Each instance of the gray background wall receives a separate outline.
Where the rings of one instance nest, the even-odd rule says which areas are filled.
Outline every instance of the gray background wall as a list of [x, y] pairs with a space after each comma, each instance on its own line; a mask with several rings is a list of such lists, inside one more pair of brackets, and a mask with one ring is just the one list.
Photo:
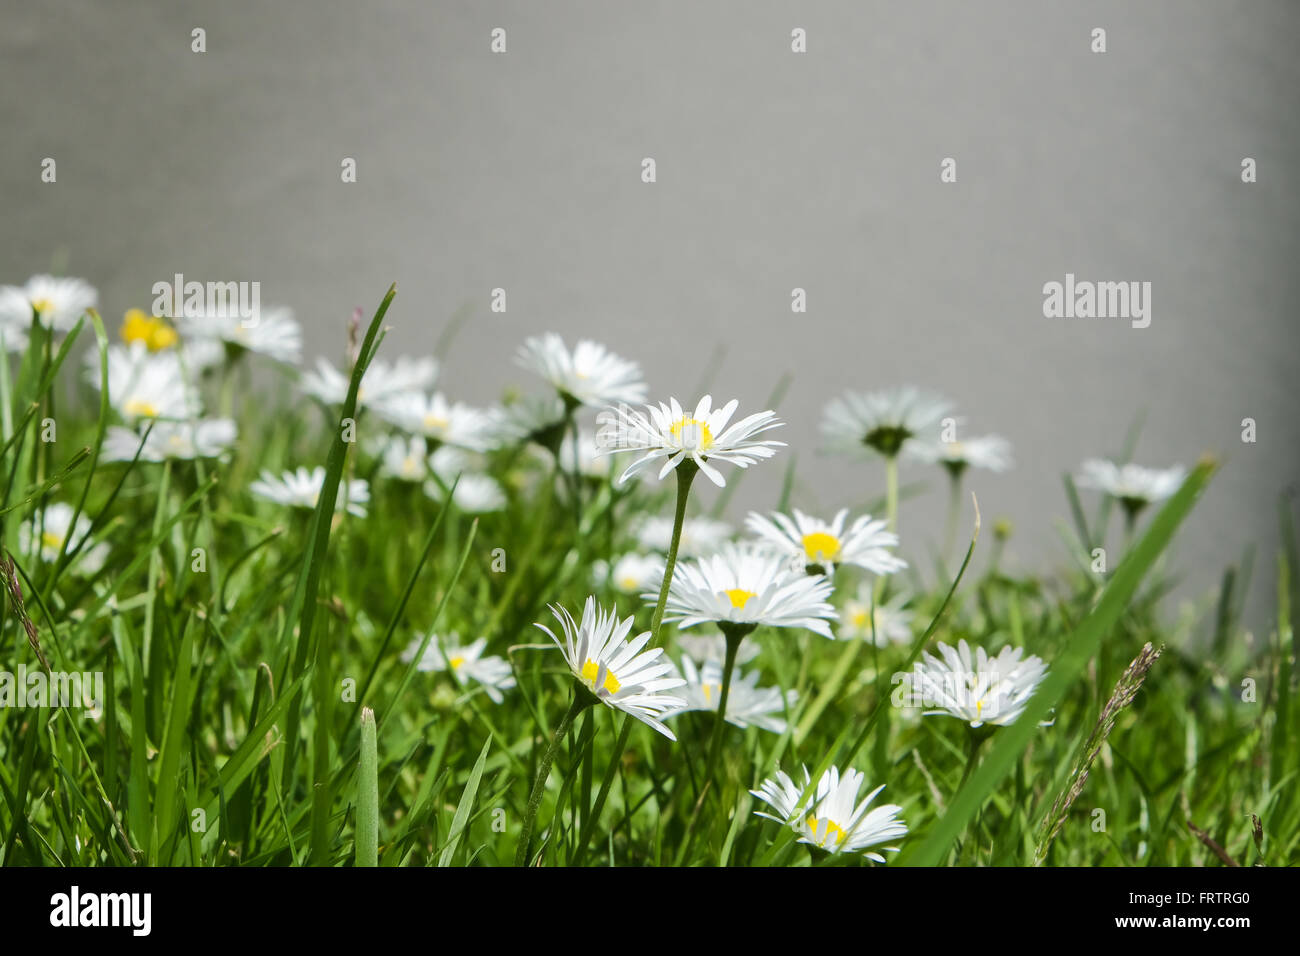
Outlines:
[[[339, 354], [344, 321], [355, 304], [372, 308], [390, 281], [399, 282], [388, 352], [428, 350], [451, 314], [469, 310], [441, 385], [456, 397], [485, 404], [510, 382], [532, 385], [510, 357], [524, 335], [546, 329], [594, 337], [643, 362], [654, 396], [692, 393], [719, 342], [729, 351], [708, 377], [715, 395], [761, 404], [782, 371], [795, 380], [780, 409], [801, 462], [800, 504], [826, 507], [876, 494], [880, 469], [816, 456], [816, 427], [825, 399], [842, 390], [914, 382], [951, 394], [976, 431], [999, 431], [1014, 440], [1018, 469], [974, 482], [986, 517], [1012, 516], [1018, 528], [1011, 550], [1025, 567], [1047, 568], [1063, 559], [1052, 523], [1066, 514], [1059, 476], [1087, 456], [1116, 452], [1136, 415], [1146, 413], [1138, 459], [1149, 464], [1192, 463], [1203, 450], [1227, 454], [1225, 466], [1179, 541], [1190, 596], [1213, 587], [1222, 566], [1253, 541], [1259, 561], [1248, 622], [1263, 634], [1271, 621], [1277, 495], [1300, 475], [1300, 424], [1293, 413], [1298, 247], [1295, 172], [1300, 163], [1299, 5], [1292, 2], [830, 2], [307, 2], [140, 3], [0, 0], [1, 282], [18, 282], [55, 264], [98, 285], [106, 316], [148, 304], [151, 283], [172, 276], [261, 281], [263, 302], [291, 304], [309, 331], [309, 353]], [[1154, 321], [1142, 331], [1123, 321], [1044, 319], [1041, 287], [1069, 271], [1082, 278], [1151, 281]], [[945, 497], [940, 483], [903, 513], [915, 557], [940, 527]], [[754, 470], [734, 504], [768, 505], [782, 477], [780, 465]], [[500, 285], [510, 296], [507, 315], [488, 312], [488, 291]], [[790, 289], [808, 289], [809, 314], [790, 315]], [[1240, 419], [1258, 420], [1258, 444], [1240, 444]], [[790, 53], [791, 28], [807, 29], [809, 53]], [[340, 183], [341, 158], [356, 157], [359, 182]], [[489, 53], [489, 31], [507, 29], [507, 54]], [[957, 159], [958, 183], [940, 184], [939, 162]], [[1259, 182], [1241, 184], [1240, 160], [1258, 160]], [[1107, 29], [1108, 53], [1090, 53], [1090, 30]], [[39, 182], [44, 156], [57, 159], [58, 183]], [[207, 29], [207, 53], [190, 52], [191, 28]], [[658, 162], [657, 184], [639, 181], [644, 156]]]

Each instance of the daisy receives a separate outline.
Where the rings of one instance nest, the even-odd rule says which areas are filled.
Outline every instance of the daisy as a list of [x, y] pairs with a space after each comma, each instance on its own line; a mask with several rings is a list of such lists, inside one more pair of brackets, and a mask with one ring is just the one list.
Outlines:
[[380, 455], [380, 469], [383, 474], [401, 481], [414, 482], [424, 482], [430, 475], [429, 455], [426, 440], [420, 436], [410, 437], [395, 436], [388, 439], [383, 446]]
[[832, 400], [826, 407], [821, 428], [830, 450], [845, 452], [861, 452], [864, 448], [872, 450], [887, 458], [895, 458], [908, 442], [918, 437], [925, 438], [938, 430], [941, 420], [950, 407], [946, 400], [909, 387], [870, 393], [847, 392], [842, 397]]
[[[68, 551], [72, 552], [91, 531], [92, 523], [84, 514], [78, 515], [74, 530], [72, 530], [74, 508], [67, 503], [58, 502], [50, 504], [19, 527], [20, 548], [24, 553], [31, 554], [38, 539], [41, 559], [49, 564], [57, 561], [66, 541]], [[76, 567], [79, 572], [92, 576], [101, 569], [109, 552], [109, 547], [106, 542], [84, 549], [78, 556]]]
[[[298, 508], [311, 509], [316, 508], [326, 475], [325, 467], [317, 466], [310, 470], [300, 467], [294, 471], [285, 471], [280, 479], [270, 472], [263, 469], [260, 479], [251, 483], [249, 489], [253, 494], [280, 504]], [[349, 513], [359, 517], [366, 517], [366, 505], [369, 501], [369, 487], [365, 479], [342, 480], [336, 502], [336, 511], [345, 508]]]
[[664, 560], [656, 555], [645, 555], [631, 553], [623, 555], [614, 565], [609, 579], [617, 590], [627, 594], [637, 594], [649, 588], [660, 585], [664, 572]]
[[303, 344], [302, 329], [289, 308], [276, 308], [260, 311], [254, 323], [237, 314], [209, 313], [179, 317], [176, 321], [183, 337], [195, 341], [205, 340], [222, 342], [237, 350], [245, 350], [260, 354], [285, 364], [298, 364], [301, 360]]
[[[678, 550], [679, 557], [695, 557], [714, 552], [733, 536], [734, 530], [730, 524], [706, 518], [686, 518], [683, 523]], [[671, 518], [651, 517], [642, 522], [636, 532], [638, 542], [642, 548], [666, 554], [670, 547], [674, 522]]]
[[[488, 642], [483, 636], [468, 645], [460, 646], [458, 634], [452, 632], [445, 640], [434, 634], [416, 666], [422, 672], [449, 671], [454, 680], [463, 687], [469, 679], [479, 683], [492, 701], [500, 705], [504, 699], [502, 691], [515, 687], [516, 682], [509, 663], [500, 656], [482, 656]], [[417, 636], [400, 656], [404, 662], [413, 661], [424, 639]]]
[[959, 441], [911, 442], [908, 446], [908, 454], [922, 461], [941, 464], [955, 477], [959, 476], [969, 467], [982, 468], [1001, 473], [1012, 467], [1010, 443], [1006, 439], [996, 435], [988, 435]]
[[830, 522], [811, 517], [795, 508], [792, 517], [775, 512], [769, 518], [751, 511], [746, 521], [746, 527], [800, 569], [833, 574], [835, 563], [856, 565], [879, 575], [889, 574], [907, 567], [906, 562], [887, 550], [898, 545], [899, 536], [887, 530], [885, 520], [873, 520], [870, 515], [860, 516], [845, 530], [848, 509], [841, 509]]
[[[869, 803], [885, 788], [882, 784], [858, 802], [857, 798], [864, 781], [864, 774], [850, 768], [841, 777], [837, 767], [832, 766], [821, 777], [810, 797], [811, 777], [807, 769], [803, 768], [804, 782], [801, 788], [783, 771], [778, 770], [774, 778], [765, 779], [758, 789], [749, 792], [773, 807], [774, 814], [756, 811], [756, 815], [790, 826], [800, 837], [799, 842], [814, 846], [833, 854], [859, 852], [905, 835], [908, 831], [905, 823], [897, 818], [902, 807], [895, 805], [883, 805], [868, 812]], [[878, 852], [865, 852], [866, 857], [876, 862], [886, 862]], [[897, 847], [887, 847], [883, 850], [897, 852]]]
[[[135, 341], [126, 346], [111, 345], [107, 351], [108, 391], [110, 403], [128, 423], [146, 419], [188, 419], [198, 414], [201, 406], [198, 392], [188, 380], [177, 354], [173, 351], [150, 353], [145, 342]], [[87, 354], [87, 378], [94, 386], [102, 385], [98, 353]]]
[[475, 468], [475, 458], [459, 449], [443, 445], [430, 458], [430, 468], [434, 479], [425, 483], [424, 490], [429, 497], [438, 501], [445, 500], [446, 490], [457, 481], [453, 495], [453, 503], [463, 514], [481, 514], [503, 510], [506, 505], [506, 497], [499, 483], [488, 475], [470, 469]]
[[48, 275], [38, 275], [30, 278], [24, 286], [0, 286], [0, 324], [11, 325], [24, 329], [31, 326], [35, 314], [42, 325], [56, 332], [69, 332], [85, 312], [95, 307], [98, 300], [96, 290], [86, 282], [73, 278], [58, 278]]
[[112, 426], [106, 432], [101, 458], [106, 461], [129, 461], [134, 459], [139, 448], [139, 460], [156, 463], [168, 460], [192, 460], [200, 458], [215, 458], [223, 456], [234, 443], [237, 433], [235, 424], [231, 419], [203, 419], [189, 422], [155, 421], [147, 436], [120, 426]]
[[[725, 721], [743, 729], [752, 726], [778, 734], [786, 732], [787, 724], [781, 715], [787, 711], [787, 700], [791, 709], [799, 697], [794, 689], [783, 695], [780, 688], [757, 688], [758, 671], [747, 674], [739, 672], [733, 677], [727, 702]], [[685, 706], [671, 715], [689, 711], [717, 711], [721, 697], [723, 677], [723, 664], [716, 660], [709, 660], [699, 669], [689, 657], [682, 657], [681, 670], [686, 682], [680, 693], [685, 697]]]
[[1186, 476], [1186, 471], [1180, 464], [1167, 469], [1153, 469], [1129, 463], [1121, 466], [1107, 460], [1091, 459], [1084, 462], [1077, 480], [1080, 486], [1100, 490], [1119, 500], [1133, 516], [1148, 504], [1168, 498], [1180, 488]]
[[594, 597], [588, 597], [580, 624], [562, 606], [552, 605], [550, 609], [565, 633], [564, 643], [543, 623], [534, 625], [548, 634], [564, 654], [566, 662], [575, 679], [601, 703], [630, 715], [672, 740], [677, 739], [659, 718], [683, 706], [683, 699], [660, 692], [684, 685], [685, 681], [673, 675], [673, 667], [663, 656], [663, 649], [642, 650], [652, 637], [649, 630], [628, 641], [634, 618], [630, 616], [620, 621], [615, 610], [607, 612], [597, 605]]
[[925, 715], [949, 715], [967, 721], [973, 729], [986, 724], [1005, 726], [1014, 722], [1021, 714], [1046, 673], [1045, 663], [1036, 656], [1022, 657], [1023, 649], [1006, 647], [995, 657], [990, 657], [983, 648], [977, 648], [973, 656], [969, 646], [963, 638], [955, 649], [945, 644], [937, 645], [941, 658], [925, 653], [915, 672], [917, 684], [924, 705], [938, 708], [925, 711]]
[[[362, 378], [357, 397], [358, 406], [371, 407], [407, 392], [422, 392], [431, 389], [438, 373], [439, 367], [435, 359], [400, 356], [392, 365], [380, 358], [373, 359]], [[315, 370], [304, 372], [299, 385], [304, 393], [327, 405], [341, 405], [345, 401], [350, 381], [350, 372], [346, 375], [338, 370], [326, 359], [318, 356]]]
[[873, 586], [865, 581], [860, 587], [856, 599], [846, 602], [838, 635], [841, 639], [848, 638], [872, 641], [874, 632], [874, 642], [877, 647], [883, 647], [891, 643], [909, 644], [912, 639], [912, 611], [903, 609], [910, 597], [907, 593], [898, 593], [884, 603], [874, 605], [874, 629], [872, 617]]
[[[682, 630], [699, 623], [717, 622], [724, 632], [747, 633], [760, 625], [779, 627], [803, 627], [829, 638], [833, 637], [828, 622], [837, 618], [835, 610], [828, 602], [833, 586], [823, 575], [793, 574], [781, 556], [752, 543], [726, 545], [717, 555], [677, 565], [670, 585], [664, 621], [676, 621]], [[655, 593], [647, 593], [642, 596], [652, 602], [658, 599]]]
[[490, 413], [459, 403], [450, 403], [440, 392], [427, 396], [421, 392], [404, 391], [385, 396], [370, 403], [377, 415], [385, 421], [408, 433], [423, 436], [435, 445], [448, 444], [476, 451], [484, 451], [491, 447], [498, 427], [496, 418]]
[[707, 395], [700, 400], [692, 414], [687, 415], [674, 397], [668, 404], [646, 405], [646, 415], [624, 405], [602, 412], [597, 421], [603, 425], [597, 437], [603, 454], [634, 450], [645, 453], [626, 469], [618, 479], [619, 483], [663, 460], [657, 477], [661, 479], [688, 457], [717, 487], [725, 486], [725, 478], [710, 462], [727, 462], [743, 468], [761, 459], [769, 458], [786, 443], [770, 440], [755, 440], [754, 436], [783, 424], [771, 410], [753, 414], [727, 427], [739, 403], [733, 399], [720, 409], [712, 410], [712, 397]]
[[519, 363], [540, 376], [554, 388], [567, 406], [576, 407], [581, 405], [600, 406], [622, 403], [637, 403], [645, 401], [646, 387], [637, 363], [619, 357], [598, 343], [588, 340], [579, 341], [570, 354], [561, 337], [553, 332], [541, 336], [528, 338], [517, 353]]

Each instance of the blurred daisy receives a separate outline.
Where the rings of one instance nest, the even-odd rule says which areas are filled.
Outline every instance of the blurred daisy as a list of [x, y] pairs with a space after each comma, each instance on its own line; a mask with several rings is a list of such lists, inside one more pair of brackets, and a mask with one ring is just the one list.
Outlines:
[[622, 403], [636, 403], [645, 401], [646, 387], [638, 364], [619, 357], [598, 343], [588, 340], [579, 341], [571, 354], [558, 334], [548, 333], [527, 339], [519, 349], [518, 358], [520, 364], [539, 375], [553, 387], [566, 404], [576, 407], [580, 405], [601, 406]]
[[376, 414], [385, 421], [410, 434], [421, 435], [436, 446], [446, 444], [477, 451], [484, 451], [491, 447], [498, 428], [497, 422], [492, 414], [461, 403], [450, 403], [440, 392], [429, 395], [419, 392], [399, 392], [374, 401], [372, 405]]
[[474, 470], [477, 466], [475, 458], [458, 448], [443, 445], [429, 459], [433, 479], [424, 484], [425, 493], [434, 500], [441, 501], [445, 499], [446, 490], [459, 478], [452, 499], [458, 510], [465, 514], [481, 514], [504, 510], [507, 501], [503, 490], [498, 482], [490, 476]]
[[274, 308], [260, 311], [255, 322], [236, 314], [208, 313], [178, 317], [176, 321], [183, 338], [194, 341], [219, 341], [237, 350], [247, 350], [286, 364], [297, 364], [301, 361], [303, 345], [302, 329], [289, 308]]
[[[786, 698], [792, 710], [799, 695], [793, 689], [783, 696], [781, 688], [757, 688], [758, 672], [754, 671], [747, 675], [741, 672], [734, 673], [727, 700], [726, 721], [743, 729], [752, 726], [778, 734], [786, 732], [787, 724], [782, 715], [786, 713]], [[708, 660], [698, 669], [689, 656], [681, 659], [681, 672], [686, 682], [680, 692], [686, 705], [666, 717], [689, 711], [717, 711], [720, 702], [723, 673], [723, 664], [716, 660]]]
[[1001, 473], [1012, 467], [1010, 442], [1000, 436], [988, 435], [959, 441], [911, 442], [908, 446], [909, 455], [927, 463], [943, 465], [954, 477], [958, 477], [969, 467], [982, 468]]
[[942, 419], [950, 406], [946, 400], [909, 387], [869, 393], [848, 392], [826, 405], [821, 429], [830, 450], [851, 453], [872, 450], [887, 458], [895, 458], [908, 442], [919, 437], [925, 439], [938, 432]]
[[662, 461], [657, 478], [662, 479], [688, 456], [716, 486], [725, 486], [725, 479], [712, 463], [727, 462], [743, 468], [761, 459], [769, 458], [786, 443], [770, 440], [756, 440], [755, 436], [783, 424], [771, 410], [754, 414], [728, 425], [739, 403], [734, 399], [718, 410], [713, 409], [711, 396], [705, 395], [691, 414], [687, 415], [674, 397], [668, 404], [646, 405], [646, 415], [625, 405], [602, 412], [598, 420], [602, 426], [596, 438], [603, 454], [632, 450], [644, 453], [619, 476], [618, 484]]
[[[280, 478], [263, 469], [260, 479], [251, 483], [248, 488], [253, 494], [280, 504], [298, 508], [311, 509], [316, 508], [326, 475], [325, 467], [317, 466], [310, 470], [300, 467], [294, 471], [285, 471]], [[369, 488], [366, 480], [354, 479], [340, 481], [336, 502], [336, 511], [345, 508], [349, 513], [359, 517], [366, 517], [366, 505], [369, 501]]]
[[[110, 403], [128, 423], [144, 419], [188, 419], [198, 414], [201, 408], [198, 392], [188, 381], [177, 354], [173, 351], [150, 353], [145, 342], [135, 341], [126, 346], [112, 345], [107, 350], [108, 390]], [[87, 379], [97, 387], [102, 384], [98, 352], [87, 353]]]
[[193, 460], [199, 458], [218, 458], [225, 454], [234, 443], [237, 433], [235, 423], [229, 419], [203, 419], [189, 422], [155, 421], [147, 435], [119, 426], [110, 427], [106, 432], [101, 458], [106, 461], [131, 461], [140, 449], [139, 460], [156, 463], [168, 460]]
[[[439, 366], [435, 359], [400, 356], [393, 364], [379, 357], [373, 359], [362, 379], [358, 393], [358, 406], [373, 407], [404, 393], [430, 390], [437, 377]], [[338, 370], [326, 359], [318, 356], [315, 369], [304, 372], [299, 385], [304, 393], [327, 405], [340, 405], [345, 401], [350, 379], [350, 372], [346, 375]]]
[[[665, 609], [664, 621], [676, 621], [682, 630], [699, 623], [717, 622], [725, 632], [728, 628], [745, 633], [760, 625], [806, 628], [829, 638], [833, 637], [828, 622], [838, 617], [828, 601], [833, 587], [824, 576], [791, 573], [785, 560], [768, 549], [746, 543], [726, 545], [717, 555], [678, 564], [675, 568]], [[657, 600], [658, 594], [648, 592], [642, 596], [650, 602]]]
[[[702, 665], [710, 661], [724, 662], [726, 650], [726, 637], [716, 632], [711, 634], [679, 634], [675, 640], [678, 648], [695, 662]], [[742, 642], [736, 656], [736, 667], [745, 664], [757, 657], [761, 652], [759, 645], [753, 642]]]
[[864, 568], [878, 575], [889, 574], [907, 567], [906, 562], [887, 550], [899, 545], [898, 535], [887, 531], [885, 520], [873, 520], [870, 515], [859, 516], [846, 530], [847, 509], [840, 510], [830, 522], [811, 517], [795, 508], [793, 518], [780, 513], [773, 513], [770, 518], [751, 511], [746, 521], [746, 527], [800, 569], [823, 570], [828, 575], [833, 574], [835, 564], [850, 564]]
[[[38, 539], [41, 559], [48, 564], [57, 561], [66, 539], [69, 553], [76, 548], [90, 532], [93, 523], [83, 514], [78, 516], [74, 531], [70, 534], [74, 509], [69, 503], [57, 502], [49, 505], [19, 527], [20, 549], [27, 554], [33, 554]], [[85, 549], [77, 556], [75, 567], [81, 573], [92, 576], [101, 569], [109, 552], [109, 547], [106, 542]]]
[[[734, 533], [733, 527], [728, 523], [705, 518], [686, 518], [683, 523], [678, 552], [679, 558], [699, 556], [717, 551]], [[638, 542], [642, 548], [666, 554], [670, 547], [674, 522], [672, 518], [652, 517], [641, 522], [636, 532]]]
[[[502, 691], [515, 687], [516, 682], [509, 663], [500, 656], [482, 656], [488, 642], [483, 636], [468, 645], [460, 646], [458, 634], [453, 633], [444, 639], [433, 636], [416, 666], [421, 672], [449, 672], [458, 685], [465, 687], [470, 680], [480, 684], [493, 702], [499, 704], [504, 700]], [[400, 656], [405, 663], [413, 660], [424, 638], [417, 636]]]
[[974, 655], [964, 638], [955, 649], [945, 644], [938, 644], [939, 658], [926, 652], [914, 673], [924, 705], [935, 709], [925, 711], [925, 715], [949, 715], [967, 721], [974, 729], [986, 724], [1004, 726], [1013, 723], [1021, 714], [1046, 673], [1045, 663], [1036, 656], [1023, 657], [1023, 649], [1005, 646], [996, 657], [990, 657], [983, 648], [976, 648]]
[[567, 428], [566, 412], [563, 401], [557, 396], [551, 395], [541, 398], [531, 396], [519, 398], [506, 404], [492, 413], [494, 417], [496, 444], [532, 442], [555, 454]]
[[30, 278], [24, 286], [0, 286], [0, 324], [25, 329], [31, 326], [34, 314], [38, 315], [43, 326], [56, 332], [68, 332], [86, 311], [97, 306], [97, 291], [85, 281], [73, 278], [60, 278], [47, 275], [37, 275]]
[[1130, 514], [1134, 515], [1148, 504], [1168, 498], [1180, 488], [1186, 476], [1185, 470], [1180, 464], [1167, 469], [1153, 469], [1134, 464], [1119, 465], [1107, 460], [1091, 459], [1084, 462], [1077, 480], [1081, 487], [1100, 490], [1119, 500]]
[[[580, 428], [578, 434], [577, 457], [578, 475], [595, 480], [606, 481], [611, 477], [609, 459], [601, 457], [594, 433]], [[575, 456], [572, 431], [563, 437], [559, 449], [560, 466], [567, 471], [573, 471]]]
[[630, 553], [622, 556], [614, 565], [610, 577], [610, 583], [621, 592], [629, 594], [636, 594], [652, 587], [656, 587], [661, 583], [664, 572], [664, 560], [656, 555], [645, 555]]
[[131, 309], [125, 313], [120, 335], [124, 343], [143, 342], [150, 353], [162, 351], [175, 347], [179, 340], [176, 330], [163, 318], [152, 316], [140, 309]]
[[[781, 770], [750, 793], [772, 806], [774, 814], [756, 811], [756, 815], [790, 826], [800, 837], [798, 842], [812, 845], [833, 854], [859, 852], [905, 835], [908, 831], [904, 822], [897, 817], [902, 807], [895, 805], [884, 805], [868, 811], [870, 803], [884, 788], [883, 784], [871, 791], [859, 802], [857, 798], [864, 781], [864, 774], [850, 768], [841, 776], [837, 767], [832, 766], [821, 777], [814, 792], [810, 794], [811, 778], [807, 768], [803, 768], [804, 783], [801, 788]], [[876, 852], [865, 852], [868, 859], [883, 863], [885, 858]], [[881, 849], [896, 852], [898, 847], [885, 846]]]
[[564, 654], [566, 662], [575, 679], [602, 703], [636, 718], [672, 740], [677, 739], [659, 718], [683, 705], [682, 698], [661, 693], [681, 686], [686, 682], [673, 674], [672, 664], [663, 657], [663, 649], [642, 650], [652, 637], [649, 630], [628, 641], [634, 618], [630, 616], [620, 621], [615, 610], [607, 612], [597, 605], [594, 597], [587, 597], [581, 623], [576, 622], [565, 608], [554, 604], [550, 608], [566, 636], [563, 642], [547, 627], [539, 623], [534, 625], [547, 633]]
[[393, 436], [385, 443], [381, 455], [381, 472], [389, 477], [408, 482], [423, 482], [430, 476], [429, 455], [425, 439], [419, 435], [409, 438], [401, 436]]
[[[883, 647], [890, 643], [910, 644], [913, 636], [912, 629], [913, 612], [904, 609], [910, 597], [907, 593], [899, 593], [874, 608], [874, 637], [876, 646]], [[872, 605], [873, 587], [869, 582], [864, 582], [860, 587], [856, 598], [846, 602], [838, 632], [838, 638], [858, 639], [871, 642], [873, 637]]]

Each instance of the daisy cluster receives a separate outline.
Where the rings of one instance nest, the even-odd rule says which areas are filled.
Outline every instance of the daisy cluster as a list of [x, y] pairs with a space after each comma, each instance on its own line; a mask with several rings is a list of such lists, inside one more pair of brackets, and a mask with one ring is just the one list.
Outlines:
[[[374, 358], [360, 379], [356, 402], [364, 427], [337, 497], [337, 520], [364, 519], [383, 495], [422, 498], [470, 516], [508, 512], [531, 492], [562, 493], [574, 506], [580, 540], [599, 531], [582, 523], [584, 499], [616, 500], [675, 473], [680, 497], [676, 516], [640, 512], [599, 561], [588, 554], [590, 590], [573, 605], [551, 603], [552, 623], [536, 623], [558, 650], [578, 704], [616, 710], [674, 742], [680, 715], [703, 712], [738, 728], [786, 735], [806, 703], [793, 689], [764, 685], [756, 632], [794, 656], [798, 634], [889, 649], [911, 648], [919, 636], [908, 590], [891, 582], [913, 570], [902, 554], [895, 513], [786, 509], [748, 513], [740, 528], [717, 517], [686, 515], [686, 497], [695, 475], [724, 488], [729, 473], [768, 461], [787, 447], [775, 411], [742, 411], [738, 398], [650, 401], [639, 365], [590, 340], [570, 345], [554, 333], [525, 339], [515, 357], [544, 387], [489, 408], [465, 403], [439, 389], [440, 362], [434, 357]], [[232, 383], [236, 364], [261, 361], [287, 374], [298, 394], [336, 417], [347, 396], [352, 371], [319, 357], [302, 369], [302, 329], [288, 308], [265, 310], [253, 328], [219, 314], [168, 318], [133, 309], [125, 313], [115, 343], [87, 354], [83, 377], [113, 412], [98, 458], [138, 467], [167, 462], [228, 459], [238, 437]], [[913, 388], [844, 393], [826, 406], [821, 429], [824, 451], [940, 466], [955, 483], [972, 467], [1000, 473], [1012, 466], [1010, 442], [996, 434], [969, 435], [947, 399]], [[908, 831], [898, 805], [871, 806], [884, 786], [867, 790], [863, 773], [830, 765], [815, 781], [805, 767], [799, 780], [778, 769], [751, 792], [769, 808], [760, 814], [791, 828], [802, 842], [828, 853], [861, 853], [873, 861]], [[961, 640], [955, 648], [939, 643], [919, 660], [915, 679], [930, 714], [952, 715], [974, 728], [1014, 723], [1046, 675], [1044, 661], [1008, 645], [994, 653]], [[463, 700], [481, 694], [501, 706], [520, 688], [511, 654], [488, 652], [501, 637], [488, 629], [464, 642], [457, 633], [426, 633], [411, 640], [401, 658], [418, 672], [443, 675]], [[22, 286], [0, 286], [0, 345], [22, 351], [37, 333], [66, 336], [99, 301], [95, 290], [80, 280], [37, 275]], [[21, 551], [48, 563], [68, 563], [88, 578], [103, 569], [112, 547], [94, 521], [68, 502], [51, 501], [22, 525]], [[1090, 459], [1077, 481], [1122, 503], [1130, 514], [1177, 491], [1185, 473]], [[292, 462], [262, 469], [244, 488], [265, 509], [315, 509], [326, 482], [325, 468]], [[654, 611], [650, 629], [617, 610], [620, 599]], [[518, 461], [544, 462], [521, 478]]]

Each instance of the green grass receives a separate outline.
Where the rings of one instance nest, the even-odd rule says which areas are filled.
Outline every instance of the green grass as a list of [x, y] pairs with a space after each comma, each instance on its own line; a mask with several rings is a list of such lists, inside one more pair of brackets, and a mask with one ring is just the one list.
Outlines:
[[[578, 610], [591, 588], [590, 565], [633, 549], [632, 523], [645, 513], [672, 514], [671, 480], [629, 491], [584, 478], [579, 510], [545, 458], [514, 448], [492, 453], [489, 470], [509, 489], [507, 509], [473, 519], [377, 474], [375, 461], [341, 437], [340, 420], [356, 418], [360, 434], [380, 426], [355, 409], [360, 374], [379, 348], [391, 289], [366, 330], [344, 408], [324, 413], [276, 381], [239, 410], [240, 440], [229, 462], [103, 463], [98, 452], [114, 413], [73, 371], [85, 349], [107, 347], [104, 325], [93, 314], [61, 342], [35, 334], [27, 352], [6, 366], [0, 541], [16, 560], [5, 587], [1, 670], [39, 669], [35, 639], [55, 670], [104, 672], [106, 705], [93, 719], [74, 709], [0, 707], [0, 860], [6, 865], [318, 865], [511, 865], [537, 766], [572, 696], [567, 670], [533, 621], [549, 621], [549, 601]], [[1122, 674], [1147, 642], [1163, 649], [1131, 703], [1119, 711], [1043, 860], [1049, 865], [1225, 865], [1192, 828], [1205, 832], [1237, 864], [1294, 865], [1300, 852], [1300, 765], [1294, 696], [1297, 557], [1290, 507], [1281, 507], [1282, 551], [1275, 559], [1276, 617], [1270, 633], [1251, 645], [1238, 618], [1250, 560], [1231, 568], [1195, 617], [1175, 616], [1162, 599], [1178, 566], [1177, 529], [1196, 520], [1195, 502], [1215, 468], [1204, 462], [1177, 495], [1145, 518], [1130, 550], [1103, 575], [1087, 571], [1089, 550], [1105, 537], [1109, 506], [1091, 515], [1067, 478], [1060, 511], [1074, 523], [1057, 569], [1009, 577], [986, 527], [959, 574], [917, 573], [922, 543], [902, 541], [917, 587], [915, 644], [860, 650], [805, 735], [795, 731], [836, 668], [844, 648], [807, 632], [757, 630], [761, 684], [799, 690], [786, 734], [727, 727], [715, 780], [704, 780], [713, 715], [693, 712], [674, 718], [675, 744], [634, 722], [621, 749], [622, 715], [600, 706], [582, 713], [557, 753], [532, 837], [532, 858], [542, 865], [858, 865], [863, 859], [814, 856], [788, 829], [753, 815], [759, 803], [747, 792], [775, 769], [854, 765], [898, 805], [910, 830], [888, 864], [1031, 865], [1045, 824]], [[992, 733], [966, 782], [967, 731], [956, 719], [907, 715], [890, 706], [891, 677], [933, 642], [963, 639], [993, 651], [1011, 643], [1045, 659], [1050, 672], [1020, 721]], [[511, 661], [518, 683], [500, 705], [400, 659], [411, 640], [455, 631]], [[92, 542], [112, 547], [102, 570], [86, 576], [66, 544], [52, 563], [20, 551], [18, 526], [51, 501], [66, 501], [93, 520]], [[326, 484], [315, 512], [292, 512], [249, 495], [258, 470], [324, 465]], [[344, 473], [373, 482], [368, 517], [332, 516]], [[688, 513], [701, 517], [726, 504], [742, 474], [732, 469], [725, 492], [697, 480]], [[785, 473], [782, 504], [817, 437], [787, 434]], [[649, 629], [652, 608], [601, 586], [595, 594]], [[838, 569], [836, 602], [857, 590], [853, 569]], [[675, 659], [677, 629], [665, 624], [662, 641]], [[42, 421], [57, 421], [57, 441], [42, 441]]]

